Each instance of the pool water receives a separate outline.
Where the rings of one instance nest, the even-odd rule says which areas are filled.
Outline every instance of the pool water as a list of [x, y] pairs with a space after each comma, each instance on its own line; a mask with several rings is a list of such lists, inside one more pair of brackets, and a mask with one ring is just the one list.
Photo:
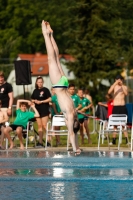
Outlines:
[[32, 199], [33, 200], [76, 200], [98, 200], [107, 199], [116, 200], [129, 200], [133, 199], [133, 152], [82, 152], [80, 155], [76, 156], [68, 152], [34, 151], [28, 151], [20, 152], [13, 151], [7, 152], [3, 151], [5, 152], [0, 152], [0, 200], [7, 199], [14, 200], [14, 199], [21, 200], [21, 199], [26, 200]]

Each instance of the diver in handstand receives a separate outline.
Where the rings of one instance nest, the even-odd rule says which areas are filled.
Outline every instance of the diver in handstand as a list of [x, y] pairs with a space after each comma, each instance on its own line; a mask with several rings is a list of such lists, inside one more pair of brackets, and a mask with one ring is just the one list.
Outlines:
[[75, 110], [73, 102], [69, 94], [67, 89], [69, 84], [67, 78], [66, 78], [61, 66], [59, 59], [59, 51], [56, 43], [53, 37], [53, 31], [51, 28], [49, 23], [43, 20], [42, 23], [42, 31], [44, 38], [46, 46], [47, 53], [48, 55], [49, 75], [54, 89], [55, 87], [55, 92], [57, 96], [60, 107], [65, 117], [70, 139], [73, 149], [74, 152], [79, 153], [81, 152], [78, 145], [78, 137], [77, 133], [79, 129], [79, 125], [80, 126], [78, 121], [77, 118], [76, 110]]

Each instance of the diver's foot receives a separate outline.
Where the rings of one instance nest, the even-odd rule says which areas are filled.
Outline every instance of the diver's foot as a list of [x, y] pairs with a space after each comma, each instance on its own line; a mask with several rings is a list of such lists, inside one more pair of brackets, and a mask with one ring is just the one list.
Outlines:
[[80, 155], [82, 151], [82, 150], [78, 148], [79, 149], [74, 150], [76, 151], [72, 150], [74, 151], [70, 150], [70, 152], [69, 150], [70, 154], [74, 154], [76, 157], [76, 155]]
[[78, 148], [78, 150], [77, 148], [75, 153], [80, 154], [81, 153], [81, 149]]
[[43, 19], [42, 24], [42, 31], [43, 35], [49, 34], [50, 32], [48, 28], [47, 30], [47, 26], [45, 21]]
[[82, 154], [81, 153], [81, 150], [79, 149], [77, 149], [75, 153], [74, 151], [75, 156], [78, 155]]
[[46, 22], [47, 29], [51, 32], [49, 33], [53, 33], [53, 30], [52, 30], [50, 25], [49, 22]]

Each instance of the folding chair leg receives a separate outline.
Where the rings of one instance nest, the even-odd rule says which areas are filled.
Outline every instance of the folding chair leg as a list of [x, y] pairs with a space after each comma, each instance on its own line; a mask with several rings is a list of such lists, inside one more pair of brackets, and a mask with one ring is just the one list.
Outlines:
[[46, 132], [46, 136], [45, 147], [45, 151], [47, 148], [47, 139], [48, 135], [47, 137], [48, 132]]
[[69, 148], [69, 134], [68, 132], [67, 139], [67, 152]]
[[100, 127], [98, 133], [99, 133], [98, 144], [98, 151], [100, 147], [100, 143], [101, 137], [102, 135], [102, 145], [103, 143], [104, 138], [103, 140], [104, 132], [104, 124], [102, 120], [100, 123]]
[[26, 143], [26, 148], [27, 150], [28, 142], [28, 134], [27, 132]]
[[51, 149], [53, 146], [53, 139], [51, 135]]
[[132, 118], [132, 122], [131, 135], [131, 152], [133, 149], [133, 116]]
[[99, 131], [99, 133], [98, 144], [98, 151], [100, 147], [100, 139], [101, 135]]
[[6, 137], [6, 149], [8, 149], [8, 139]]
[[119, 135], [118, 148], [118, 152], [120, 149], [120, 145], [122, 136], [122, 132], [121, 129]]
[[131, 152], [132, 150], [133, 142], [132, 133], [131, 134]]
[[110, 150], [109, 139], [109, 134], [107, 132], [107, 137], [109, 150]]
[[102, 145], [104, 142], [104, 135], [102, 131]]
[[130, 146], [129, 143], [129, 138], [127, 134], [128, 147]]
[[37, 138], [34, 130], [33, 129], [34, 135], [34, 142], [36, 148], [36, 142]]

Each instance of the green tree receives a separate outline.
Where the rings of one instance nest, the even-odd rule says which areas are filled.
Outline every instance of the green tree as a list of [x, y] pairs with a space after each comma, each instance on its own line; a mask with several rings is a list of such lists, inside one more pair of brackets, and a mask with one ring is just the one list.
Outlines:
[[[72, 1], [69, 0], [65, 1], [59, 0], [57, 5], [57, 0], [50, 0], [52, 1], [44, 0], [40, 1], [36, 0], [27, 0], [29, 1], [21, 0], [14, 0], [12, 3], [12, 0], [0, 0], [1, 5], [0, 14], [1, 27], [0, 36], [0, 48], [3, 53], [3, 55], [0, 51], [1, 56], [6, 56], [15, 57], [19, 53], [27, 53], [44, 52], [45, 50], [44, 46], [44, 42], [41, 31], [41, 23], [42, 19], [46, 20], [50, 22], [53, 28], [58, 41], [59, 47], [61, 52], [65, 52], [65, 38], [61, 35], [64, 31], [65, 27], [65, 23], [64, 22], [66, 17], [69, 16], [68, 9], [68, 5], [72, 5]], [[7, 53], [5, 54], [4, 48], [6, 43], [10, 46]]]
[[132, 9], [133, 11], [133, 1], [131, 0], [124, 0], [122, 1], [118, 0], [117, 3], [117, 5], [119, 9], [120, 15], [120, 19], [121, 21], [119, 29], [121, 30], [121, 34], [119, 36], [120, 42], [120, 46], [122, 50], [122, 52], [121, 56], [123, 59], [122, 66], [125, 62], [128, 63], [128, 68], [131, 69], [133, 68], [133, 28], [132, 24], [133, 14]]
[[[122, 62], [121, 58], [127, 55], [128, 47], [129, 47], [127, 43], [124, 49], [124, 42], [123, 40], [126, 33], [123, 26], [123, 22], [124, 18], [127, 13], [127, 9], [122, 10], [120, 1], [114, 0], [109, 1], [107, 0], [89, 0], [91, 1], [83, 0], [77, 0], [75, 6], [71, 8], [71, 12], [74, 13], [73, 18], [68, 22], [69, 30], [65, 33], [69, 39], [68, 44], [68, 48], [67, 50], [69, 54], [73, 55], [75, 61], [68, 64], [68, 68], [73, 71], [76, 77], [76, 82], [78, 86], [82, 87], [87, 86], [90, 90], [92, 95], [97, 95], [96, 101], [102, 97], [102, 92], [106, 93], [107, 88], [102, 85], [102, 80], [106, 79], [110, 81], [117, 75], [115, 74], [122, 72], [122, 67], [117, 66], [117, 62]], [[124, 16], [122, 15], [125, 11]]]
[[0, 36], [0, 64], [1, 62], [0, 69], [6, 68], [6, 72], [7, 76], [12, 69], [7, 67], [7, 64], [12, 63], [19, 53], [34, 53], [39, 52], [46, 53], [45, 44], [44, 46], [44, 41], [41, 30], [41, 25], [42, 19], [50, 22], [52, 27], [54, 31], [54, 34], [59, 45], [60, 53], [65, 53], [66, 45], [66, 40], [67, 38], [63, 36], [63, 33], [66, 28], [65, 21], [71, 14], [68, 9], [68, 5], [73, 5], [73, 1], [69, 0], [62, 1], [62, 0], [55, 0], [27, 0], [29, 1], [21, 0], [0, 0], [0, 21], [1, 25]]

